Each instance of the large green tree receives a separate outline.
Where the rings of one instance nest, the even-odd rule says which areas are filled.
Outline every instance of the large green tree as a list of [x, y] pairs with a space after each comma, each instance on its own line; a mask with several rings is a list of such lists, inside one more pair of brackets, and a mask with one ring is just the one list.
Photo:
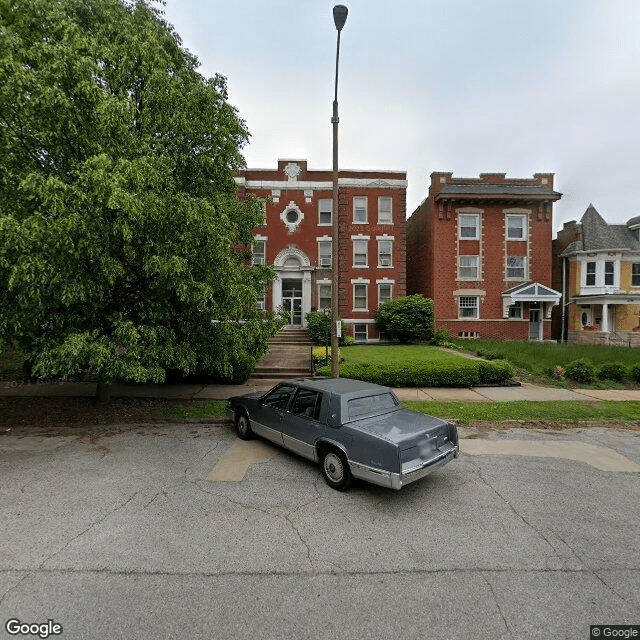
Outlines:
[[230, 380], [246, 377], [266, 348], [266, 338], [277, 329], [277, 319], [254, 309], [273, 275], [268, 267], [251, 267], [242, 248], [252, 241], [251, 231], [263, 215], [259, 201], [237, 199], [233, 172], [245, 164], [240, 150], [249, 138], [245, 124], [229, 101], [223, 76], [206, 79], [198, 71], [198, 61], [184, 46], [161, 12], [147, 2], [118, 0], [0, 0], [0, 336], [27, 354], [36, 377], [67, 376], [90, 371], [102, 380], [164, 381], [167, 371], [193, 372], [199, 369]]

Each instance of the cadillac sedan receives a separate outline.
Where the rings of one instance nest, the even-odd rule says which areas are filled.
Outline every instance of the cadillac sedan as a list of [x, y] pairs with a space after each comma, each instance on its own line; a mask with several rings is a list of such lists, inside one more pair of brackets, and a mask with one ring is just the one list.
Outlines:
[[449, 422], [402, 408], [392, 390], [386, 387], [354, 380], [338, 378], [334, 379], [304, 379], [283, 381], [262, 395], [255, 393], [232, 397], [229, 401], [228, 416], [234, 421], [238, 438], [248, 439], [256, 434], [319, 464], [327, 484], [338, 491], [346, 490], [356, 477], [378, 485], [398, 489], [420, 479], [459, 455], [457, 426]]

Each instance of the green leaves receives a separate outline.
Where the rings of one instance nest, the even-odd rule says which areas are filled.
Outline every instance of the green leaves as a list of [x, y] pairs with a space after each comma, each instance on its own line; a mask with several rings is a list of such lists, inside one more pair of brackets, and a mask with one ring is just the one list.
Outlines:
[[274, 274], [268, 267], [250, 267], [241, 248], [252, 240], [252, 230], [262, 217], [261, 206], [257, 200], [237, 201], [233, 171], [245, 165], [240, 150], [250, 135], [234, 107], [227, 103], [226, 81], [221, 75], [206, 80], [197, 71], [198, 63], [157, 11], [144, 3], [107, 0], [6, 0], [0, 4], [0, 180], [0, 334], [22, 348], [33, 363], [33, 373], [43, 377], [92, 373], [104, 380], [163, 380], [167, 371], [192, 372], [201, 369], [232, 380], [246, 375], [266, 349], [266, 337], [280, 326], [276, 319], [254, 308]]

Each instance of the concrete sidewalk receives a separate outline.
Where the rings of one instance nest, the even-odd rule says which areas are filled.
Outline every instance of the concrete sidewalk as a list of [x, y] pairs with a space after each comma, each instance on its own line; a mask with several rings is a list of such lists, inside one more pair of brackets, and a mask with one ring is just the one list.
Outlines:
[[[608, 400], [619, 401], [640, 400], [640, 389], [632, 390], [591, 390], [587, 389], [573, 390], [542, 387], [523, 382], [521, 386], [459, 388], [406, 388], [394, 389], [400, 400], [454, 402], [509, 402], [525, 400], [532, 401], [595, 401]], [[203, 399], [225, 400], [232, 396], [250, 392], [267, 390], [281, 380], [266, 379], [250, 380], [240, 385], [206, 385], [190, 384], [174, 385], [152, 384], [112, 384], [111, 389], [111, 397], [130, 397], [187, 400]], [[87, 382], [37, 383], [0, 382], [0, 397], [90, 397], [96, 394], [96, 384]]]

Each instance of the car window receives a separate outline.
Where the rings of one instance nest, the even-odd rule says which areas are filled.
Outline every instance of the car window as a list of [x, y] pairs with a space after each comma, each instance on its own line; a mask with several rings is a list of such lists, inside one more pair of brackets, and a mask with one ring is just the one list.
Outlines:
[[382, 411], [397, 407], [397, 403], [394, 397], [391, 393], [383, 393], [364, 397], [351, 399], [348, 402], [348, 414], [350, 419], [363, 416], [376, 414]]
[[307, 418], [315, 420], [319, 420], [320, 414], [320, 410], [322, 399], [322, 394], [321, 392], [300, 388], [295, 396], [292, 404], [291, 413]]
[[295, 389], [294, 387], [287, 385], [282, 385], [273, 390], [266, 395], [263, 400], [264, 405], [283, 410], [286, 409], [289, 400]]

